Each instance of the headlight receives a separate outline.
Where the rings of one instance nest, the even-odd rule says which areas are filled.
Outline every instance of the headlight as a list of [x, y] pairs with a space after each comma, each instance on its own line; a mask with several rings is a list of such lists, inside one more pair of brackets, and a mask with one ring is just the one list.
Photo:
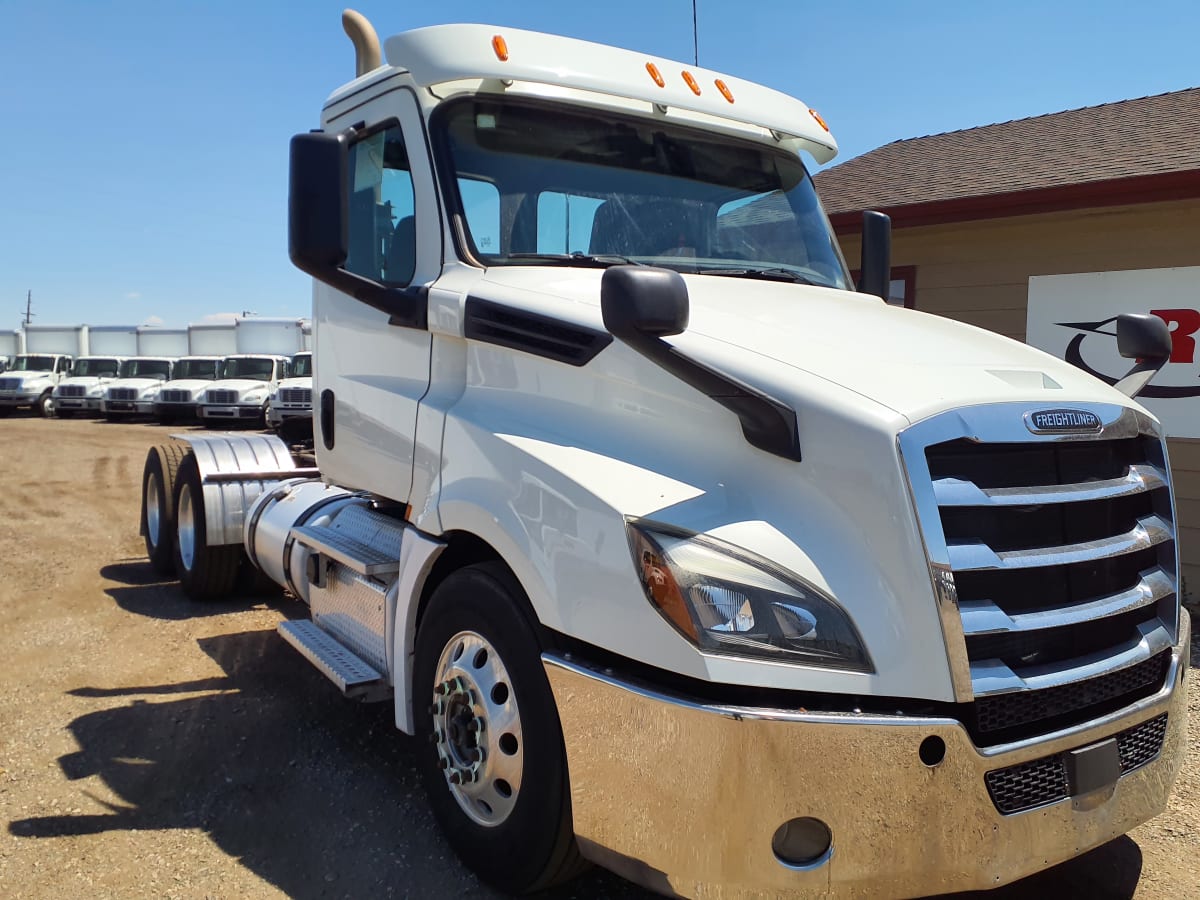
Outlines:
[[255, 403], [260, 402], [265, 398], [265, 391], [251, 391], [243, 396], [242, 402], [249, 403]]
[[162, 388], [158, 386], [144, 388], [140, 395], [140, 399], [151, 399], [157, 396]]
[[874, 671], [864, 645], [849, 617], [833, 600], [802, 579], [745, 550], [707, 536], [695, 535], [667, 526], [644, 522], [629, 522], [629, 532], [634, 555], [648, 599], [671, 624], [700, 649], [710, 652], [864, 672]]

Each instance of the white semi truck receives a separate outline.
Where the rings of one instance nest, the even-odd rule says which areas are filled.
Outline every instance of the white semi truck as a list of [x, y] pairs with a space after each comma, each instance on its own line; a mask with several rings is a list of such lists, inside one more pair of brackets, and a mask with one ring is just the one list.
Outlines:
[[0, 379], [0, 416], [5, 416], [19, 408], [28, 408], [43, 418], [53, 413], [53, 391], [60, 381], [68, 376], [75, 358], [88, 354], [88, 325], [39, 325], [29, 324], [24, 331], [24, 351], [16, 356], [12, 365]]
[[142, 526], [152, 563], [198, 600], [228, 593], [245, 558], [309, 608], [278, 630], [349, 697], [394, 703], [396, 727], [429, 741], [419, 757], [432, 808], [454, 850], [486, 880], [509, 892], [531, 891], [571, 876], [588, 859], [663, 893], [691, 896], [909, 896], [994, 887], [1063, 861], [1124, 833], [1162, 811], [1185, 752], [1189, 619], [1180, 616], [1175, 517], [1164, 441], [1158, 421], [1131, 398], [1171, 354], [1162, 320], [1123, 315], [1117, 325], [1122, 354], [1138, 360], [1115, 389], [1030, 347], [949, 320], [887, 305], [889, 222], [868, 213], [857, 292], [801, 160], [829, 160], [837, 146], [821, 119], [799, 100], [714, 71], [575, 40], [482, 25], [431, 27], [389, 38], [385, 60], [366, 20], [348, 12], [359, 75], [325, 101], [318, 130], [291, 142], [289, 255], [314, 281], [314, 452], [296, 456], [274, 435], [186, 435], [150, 451], [144, 474]]
[[104, 392], [108, 384], [118, 377], [121, 361], [138, 353], [137, 326], [88, 326], [88, 356], [76, 359], [68, 376], [54, 388], [52, 396], [55, 415], [61, 418], [70, 418], [79, 413], [100, 414]]
[[227, 358], [225, 375], [205, 390], [198, 402], [198, 414], [204, 424], [212, 426], [241, 422], [265, 426], [270, 396], [277, 388], [280, 381], [288, 377], [289, 359], [302, 348], [301, 319], [289, 318], [247, 317], [236, 320], [235, 327], [237, 352]]
[[154, 414], [160, 424], [170, 424], [181, 419], [194, 419], [198, 417], [198, 406], [206, 389], [224, 376], [225, 358], [220, 356], [187, 356], [177, 360], [171, 380], [163, 384], [154, 406]]
[[289, 364], [289, 373], [287, 378], [281, 380], [269, 396], [266, 424], [273, 429], [278, 429], [285, 420], [299, 418], [312, 418], [312, 352], [304, 351], [293, 356]]

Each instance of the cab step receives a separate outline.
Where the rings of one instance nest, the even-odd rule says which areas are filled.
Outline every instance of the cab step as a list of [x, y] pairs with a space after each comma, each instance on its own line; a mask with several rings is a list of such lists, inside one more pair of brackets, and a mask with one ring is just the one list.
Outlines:
[[383, 675], [312, 622], [307, 620], [282, 621], [277, 627], [279, 634], [303, 656], [336, 685], [346, 697], [369, 702], [387, 699], [393, 694]]
[[303, 526], [293, 528], [290, 533], [298, 543], [337, 562], [352, 571], [365, 576], [379, 576], [398, 573], [399, 569], [399, 558], [398, 545], [394, 554], [358, 540], [345, 531], [323, 526]]

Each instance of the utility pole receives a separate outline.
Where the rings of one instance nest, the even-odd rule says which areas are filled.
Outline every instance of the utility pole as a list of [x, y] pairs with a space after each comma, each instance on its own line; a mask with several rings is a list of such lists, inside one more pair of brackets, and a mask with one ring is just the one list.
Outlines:
[[692, 0], [694, 57], [694, 65], [698, 67], [698, 36], [697, 13], [697, 0]]
[[23, 322], [23, 326], [30, 324], [33, 316], [31, 309], [31, 289], [27, 293], [27, 303]]

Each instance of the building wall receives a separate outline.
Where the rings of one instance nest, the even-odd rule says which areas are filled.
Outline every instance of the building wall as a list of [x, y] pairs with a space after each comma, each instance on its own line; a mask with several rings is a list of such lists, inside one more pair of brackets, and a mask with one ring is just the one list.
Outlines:
[[[893, 266], [915, 266], [915, 307], [995, 331], [1023, 341], [1025, 334], [1029, 276], [1200, 265], [1200, 200], [1191, 200], [1090, 209], [896, 229], [893, 233]], [[1194, 597], [1200, 593], [1200, 440], [1170, 439], [1169, 445], [1176, 495], [1180, 547], [1186, 591]], [[849, 265], [857, 268], [861, 247], [859, 236], [840, 237]]]

